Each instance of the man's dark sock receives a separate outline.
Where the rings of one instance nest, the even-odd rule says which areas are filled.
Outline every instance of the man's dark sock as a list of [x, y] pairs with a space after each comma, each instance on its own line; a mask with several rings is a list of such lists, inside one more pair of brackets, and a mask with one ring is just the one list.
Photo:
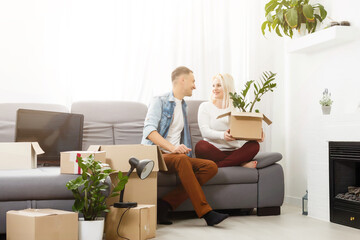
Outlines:
[[230, 216], [228, 214], [224, 214], [216, 212], [212, 210], [204, 215], [203, 217], [206, 221], [208, 226], [213, 226], [217, 224], [218, 224]]
[[167, 202], [161, 199], [159, 199], [157, 203], [157, 220], [158, 224], [171, 225], [172, 223], [170, 220], [168, 215], [169, 211], [170, 210], [172, 209], [170, 204]]

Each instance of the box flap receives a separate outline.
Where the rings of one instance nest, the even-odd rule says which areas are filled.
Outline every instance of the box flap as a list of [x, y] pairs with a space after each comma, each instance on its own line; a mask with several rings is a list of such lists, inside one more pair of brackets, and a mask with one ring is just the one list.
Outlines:
[[272, 123], [272, 121], [263, 114], [263, 120], [269, 125], [273, 124]]
[[263, 114], [259, 113], [248, 112], [244, 112], [232, 111], [231, 114], [233, 116], [246, 117], [250, 117], [263, 118]]
[[18, 214], [23, 216], [36, 217], [40, 217], [47, 216], [55, 215], [59, 214], [55, 211], [57, 210], [49, 209], [29, 209], [31, 208], [27, 209], [15, 211]]
[[163, 156], [159, 147], [158, 145], [157, 148], [157, 152], [158, 158], [159, 170], [164, 171], [168, 171], [166, 164], [163, 158]]
[[90, 145], [87, 150], [88, 151], [100, 151], [101, 145]]
[[230, 116], [231, 114], [230, 110], [229, 112], [222, 114], [217, 117], [217, 119], [227, 116]]
[[36, 154], [37, 155], [44, 154], [44, 151], [43, 151], [38, 143], [39, 142], [32, 142], [31, 144]]

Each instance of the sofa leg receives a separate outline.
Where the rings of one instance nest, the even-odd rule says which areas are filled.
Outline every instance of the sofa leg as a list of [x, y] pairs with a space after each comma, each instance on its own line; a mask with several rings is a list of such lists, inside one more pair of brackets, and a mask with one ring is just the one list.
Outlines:
[[276, 206], [278, 207], [269, 207], [257, 208], [257, 216], [267, 216], [276, 215], [280, 215], [281, 211], [280, 210], [280, 206]]

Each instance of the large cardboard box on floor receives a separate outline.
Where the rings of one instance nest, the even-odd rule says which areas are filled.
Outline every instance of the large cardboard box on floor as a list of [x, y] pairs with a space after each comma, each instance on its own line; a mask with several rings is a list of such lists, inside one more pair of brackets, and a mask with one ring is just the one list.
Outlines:
[[60, 155], [60, 173], [63, 174], [82, 174], [82, 169], [78, 166], [77, 161], [77, 154], [80, 154], [83, 159], [88, 157], [93, 154], [95, 161], [99, 161], [103, 163], [107, 162], [106, 161], [106, 152], [102, 151], [67, 151], [65, 152], [61, 152]]
[[73, 212], [50, 209], [24, 209], [26, 210], [8, 211], [6, 214], [6, 235], [9, 240], [58, 240], [78, 240], [78, 214]]
[[[124, 208], [118, 208], [110, 207], [110, 212], [106, 215], [105, 228], [106, 240], [121, 240], [127, 238], [133, 240], [143, 240], [153, 238], [156, 236], [156, 219], [153, 217], [156, 216], [156, 209], [155, 205], [138, 205], [137, 207], [128, 209]], [[119, 224], [120, 218], [121, 222], [119, 226]], [[122, 220], [121, 218], [122, 214], [123, 216]], [[119, 238], [118, 234], [121, 236]]]
[[37, 167], [37, 155], [43, 154], [45, 152], [41, 148], [37, 142], [11, 142], [7, 143], [0, 143], [0, 170], [21, 169], [31, 169]]
[[260, 140], [262, 137], [262, 121], [265, 121], [269, 125], [273, 122], [269, 119], [263, 114], [259, 113], [245, 112], [241, 112], [233, 111], [221, 115], [216, 118], [220, 118], [228, 116], [230, 123], [230, 133], [235, 139], [242, 140]]

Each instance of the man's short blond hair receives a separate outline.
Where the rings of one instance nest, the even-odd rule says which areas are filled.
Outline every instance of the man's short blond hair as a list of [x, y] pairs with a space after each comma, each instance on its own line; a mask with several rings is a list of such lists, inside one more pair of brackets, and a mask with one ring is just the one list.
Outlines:
[[171, 76], [172, 80], [172, 82], [174, 82], [176, 78], [184, 74], [189, 74], [194, 72], [192, 71], [188, 68], [184, 66], [179, 66], [181, 67], [178, 67], [173, 71]]

